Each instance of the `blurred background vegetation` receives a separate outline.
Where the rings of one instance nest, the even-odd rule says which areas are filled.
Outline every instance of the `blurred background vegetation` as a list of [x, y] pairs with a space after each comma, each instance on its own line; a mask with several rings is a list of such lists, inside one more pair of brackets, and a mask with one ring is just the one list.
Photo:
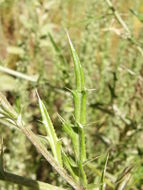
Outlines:
[[[119, 13], [123, 20], [127, 25], [132, 35], [134, 42], [128, 37], [123, 27], [117, 20], [114, 14], [105, 0], [0, 0], [0, 66], [8, 68], [25, 74], [34, 78], [38, 77], [37, 82], [29, 81], [6, 73], [0, 70], [0, 90], [6, 95], [8, 99], [15, 108], [22, 113], [28, 126], [36, 133], [40, 134], [44, 134], [40, 121], [41, 120], [35, 92], [35, 88], [37, 88], [41, 97], [45, 102], [59, 137], [61, 138], [66, 149], [70, 152], [69, 140], [63, 132], [61, 128], [57, 113], [66, 119], [71, 120], [73, 112], [72, 100], [67, 90], [74, 88], [74, 76], [73, 65], [65, 30], [67, 29], [79, 55], [85, 74], [87, 88], [92, 90], [88, 90], [88, 94], [86, 135], [86, 143], [89, 160], [99, 155], [100, 157], [88, 163], [87, 168], [87, 174], [89, 182], [95, 185], [99, 183], [101, 173], [104, 165], [105, 154], [108, 150], [110, 154], [107, 169], [106, 177], [109, 183], [107, 183], [107, 189], [119, 189], [118, 185], [114, 186], [115, 181], [120, 183], [130, 175], [126, 189], [138, 190], [143, 189], [143, 105], [142, 96], [143, 98], [143, 56], [137, 47], [143, 48], [143, 0], [112, 0], [114, 7]], [[1, 123], [0, 126], [0, 133], [4, 140], [4, 149], [5, 166], [8, 171], [24, 176], [57, 185], [61, 185], [61, 178], [54, 172], [51, 167], [37, 152], [23, 134], [13, 128], [10, 130]], [[1, 190], [21, 189], [26, 190], [27, 188], [0, 181]]]

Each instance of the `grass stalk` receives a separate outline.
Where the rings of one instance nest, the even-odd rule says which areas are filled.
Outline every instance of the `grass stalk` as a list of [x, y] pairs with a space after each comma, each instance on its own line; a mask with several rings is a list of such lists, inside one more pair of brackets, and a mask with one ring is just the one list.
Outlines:
[[105, 0], [107, 3], [110, 9], [111, 9], [115, 16], [120, 25], [122, 25], [122, 26], [126, 32], [130, 35], [131, 35], [130, 32], [130, 31], [127, 25], [123, 20], [120, 15], [114, 7], [111, 1], [109, 0]]
[[122, 18], [119, 13], [115, 8], [110, 0], [105, 0], [107, 4], [111, 10], [113, 14], [118, 22], [124, 29], [126, 31], [127, 39], [131, 44], [135, 45], [136, 48], [141, 54], [143, 57], [143, 52], [142, 48], [138, 44], [131, 33], [130, 29], [129, 28]]
[[11, 69], [1, 66], [0, 67], [0, 72], [4, 72], [5, 73], [16, 77], [19, 78], [30, 81], [31, 82], [37, 82], [38, 78], [38, 76], [34, 75], [35, 76], [30, 76], [17, 71], [15, 71]]

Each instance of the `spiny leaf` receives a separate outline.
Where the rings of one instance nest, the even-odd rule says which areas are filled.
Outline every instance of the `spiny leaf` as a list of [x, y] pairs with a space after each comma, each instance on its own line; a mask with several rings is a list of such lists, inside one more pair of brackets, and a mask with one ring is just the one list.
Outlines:
[[82, 69], [78, 55], [70, 39], [68, 32], [67, 33], [67, 34], [70, 46], [73, 59], [74, 63], [74, 67], [76, 79], [76, 84], [77, 90], [81, 92], [83, 89], [84, 91], [84, 76], [83, 69]]
[[67, 122], [58, 114], [59, 117], [63, 125], [62, 126], [64, 130], [69, 136], [71, 139], [73, 146], [76, 158], [80, 157], [79, 156], [79, 146], [78, 142], [79, 144], [78, 139], [78, 134], [74, 132], [74, 130], [72, 128], [71, 124]]
[[83, 127], [86, 121], [86, 94], [84, 80], [84, 75], [82, 67], [77, 53], [71, 41], [68, 32], [67, 34], [70, 46], [74, 64], [74, 68], [76, 80], [76, 89], [72, 91], [74, 103], [75, 122], [76, 125], [78, 125], [78, 152], [79, 156], [78, 156], [77, 160], [79, 168], [80, 183], [84, 185], [85, 189], [87, 185], [87, 181], [85, 172], [82, 164], [86, 159], [85, 139], [85, 135]]
[[77, 175], [75, 173], [72, 168], [71, 160], [70, 160], [69, 156], [67, 156], [63, 151], [63, 159], [65, 166], [71, 174], [76, 181], [80, 180], [79, 179]]
[[72, 138], [74, 138], [75, 134], [76, 135], [72, 128], [71, 124], [67, 122], [58, 114], [58, 116], [63, 125], [62, 126], [65, 132]]
[[73, 95], [75, 111], [75, 115], [76, 121], [81, 123], [84, 124], [86, 123], [86, 94], [84, 78], [84, 73], [81, 65], [80, 62], [78, 55], [70, 39], [68, 32], [67, 33], [67, 34], [70, 46], [73, 59], [74, 65], [75, 74], [76, 80], [76, 90], [73, 90]]
[[44, 104], [40, 98], [38, 94], [39, 105], [42, 117], [43, 124], [47, 133], [47, 137], [46, 137], [49, 142], [52, 152], [56, 161], [61, 165], [62, 165], [61, 150], [61, 143], [58, 139], [54, 129], [54, 127], [51, 120], [47, 110]]

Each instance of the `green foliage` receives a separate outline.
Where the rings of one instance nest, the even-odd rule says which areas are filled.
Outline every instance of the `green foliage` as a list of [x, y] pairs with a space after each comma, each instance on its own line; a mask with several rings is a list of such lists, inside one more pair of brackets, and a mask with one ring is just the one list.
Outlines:
[[[79, 185], [74, 182], [70, 176], [68, 178], [68, 174], [61, 168], [63, 168], [62, 159], [62, 150], [61, 143], [57, 137], [55, 130], [49, 115], [47, 111], [46, 107], [42, 101], [37, 93], [38, 98], [39, 102], [39, 107], [41, 112], [42, 118], [42, 122], [45, 128], [47, 134], [43, 138], [49, 142], [54, 158], [54, 159], [49, 155], [45, 152], [46, 150], [44, 146], [42, 146], [42, 145], [38, 139], [30, 130], [25, 128], [25, 125], [23, 119], [22, 119], [20, 114], [18, 115], [14, 110], [5, 97], [1, 92], [0, 94], [0, 105], [2, 118], [5, 117], [5, 120], [10, 122], [11, 123], [15, 124], [15, 126], [22, 130], [22, 131], [27, 137], [35, 146], [42, 154], [46, 159], [73, 188], [79, 190], [77, 189], [81, 190], [83, 185], [86, 189], [87, 183], [87, 181], [85, 172], [83, 167], [83, 163], [85, 159], [85, 136], [82, 124], [78, 123], [77, 119], [75, 114], [75, 117], [78, 130], [78, 135], [69, 127], [72, 125], [67, 125], [64, 121], [64, 128], [67, 133], [70, 134], [71, 138], [73, 141], [78, 139], [78, 141], [77, 142], [73, 142], [75, 154], [76, 155], [76, 164], [78, 167], [80, 184]], [[76, 72], [80, 67], [81, 72], [82, 68], [78, 59], [78, 57], [68, 36], [73, 57], [75, 65], [75, 70], [76, 78], [80, 78], [78, 80], [77, 86], [77, 90], [81, 90], [78, 92], [81, 97], [79, 100], [81, 102], [75, 102], [78, 104], [82, 104], [82, 91], [80, 91], [84, 89], [78, 87], [79, 84], [83, 83], [83, 80], [84, 76], [83, 72], [78, 73]], [[63, 158], [66, 167], [77, 182], [78, 177], [74, 173], [71, 163], [70, 158], [65, 154], [63, 149]], [[86, 117], [86, 115], [82, 113], [82, 117]], [[81, 77], [81, 73], [83, 78], [76, 76], [79, 75], [79, 73]], [[76, 110], [77, 106], [75, 106]], [[84, 106], [86, 106], [85, 103]]]
[[[142, 140], [143, 132], [142, 128], [143, 120], [142, 114], [143, 110], [142, 98], [143, 94], [142, 85], [143, 69], [142, 64], [143, 48], [142, 5], [142, 0], [135, 1], [129, 0], [125, 3], [123, 0], [119, 1], [105, 0], [91, 0], [87, 1], [77, 0], [70, 0], [66, 1], [62, 0], [30, 0], [23, 1], [13, 0], [0, 0], [0, 90], [5, 96], [1, 95], [0, 103], [1, 107], [0, 112], [0, 132], [3, 139], [5, 166], [6, 171], [30, 178], [56, 185], [56, 187], [70, 188], [67, 184], [65, 180], [61, 181], [61, 175], [57, 176], [55, 171], [52, 170], [50, 165], [45, 162], [21, 132], [17, 126], [17, 119], [20, 112], [25, 125], [34, 132], [42, 145], [48, 150], [53, 159], [59, 163], [60, 167], [65, 169], [75, 183], [90, 190], [103, 188], [108, 189], [142, 189], [142, 159], [143, 151]], [[28, 188], [20, 185], [12, 184], [8, 182], [0, 181], [1, 188], [5, 190], [17, 189], [27, 190]], [[108, 162], [108, 166], [105, 174], [105, 152], [111, 153]], [[68, 43], [65, 31], [66, 27], [73, 41], [69, 40], [71, 55], [68, 49]], [[42, 100], [38, 100], [41, 103], [40, 110], [37, 105], [37, 97], [35, 93], [36, 88]], [[5, 95], [10, 103], [6, 103]], [[45, 117], [46, 125], [42, 123]], [[12, 130], [7, 130], [7, 126]]]

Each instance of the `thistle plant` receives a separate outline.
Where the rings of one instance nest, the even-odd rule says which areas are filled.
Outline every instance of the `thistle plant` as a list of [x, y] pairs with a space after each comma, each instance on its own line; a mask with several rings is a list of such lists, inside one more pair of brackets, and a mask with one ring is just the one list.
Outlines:
[[[74, 158], [73, 158], [65, 152], [61, 141], [57, 136], [56, 132], [45, 105], [39, 96], [37, 91], [38, 102], [39, 100], [39, 106], [42, 118], [42, 124], [46, 132], [46, 136], [40, 136], [35, 134], [27, 127], [23, 119], [21, 114], [16, 112], [6, 99], [4, 95], [0, 92], [0, 120], [2, 124], [10, 123], [8, 124], [14, 126], [18, 129], [21, 130], [36, 148], [67, 183], [69, 183], [74, 189], [79, 190], [87, 189], [87, 180], [85, 171], [83, 165], [86, 160], [85, 136], [84, 127], [86, 123], [86, 91], [84, 79], [84, 74], [83, 69], [80, 63], [79, 58], [75, 50], [67, 32], [68, 39], [73, 59], [76, 82], [76, 87], [74, 90], [70, 90], [73, 98], [74, 108], [74, 121], [73, 123], [66, 121], [59, 115], [63, 128], [66, 133], [71, 139], [74, 154]], [[26, 184], [22, 183], [24, 179], [19, 177], [18, 179], [22, 181], [15, 181], [13, 178], [13, 182], [17, 183], [21, 183], [22, 185], [26, 185], [30, 187], [30, 184], [28, 184], [28, 179]], [[45, 140], [45, 141], [50, 147], [52, 154], [48, 151], [45, 145], [42, 141], [41, 138]], [[50, 186], [51, 189], [64, 189], [58, 187]], [[7, 175], [6, 171], [3, 175]]]

